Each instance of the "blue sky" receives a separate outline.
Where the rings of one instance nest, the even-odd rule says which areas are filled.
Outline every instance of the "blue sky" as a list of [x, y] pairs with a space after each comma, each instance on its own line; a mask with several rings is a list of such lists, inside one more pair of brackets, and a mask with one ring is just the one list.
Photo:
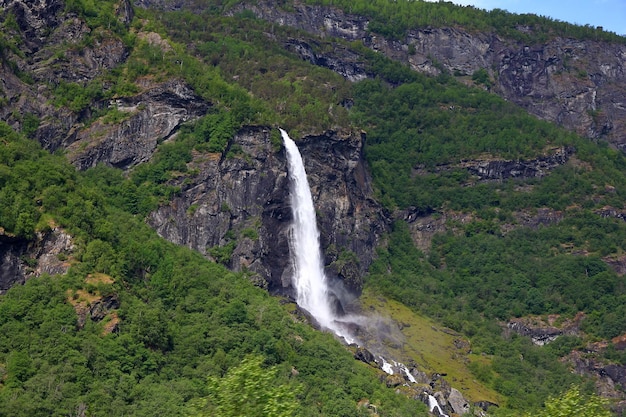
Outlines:
[[550, 17], [559, 20], [582, 25], [588, 24], [595, 27], [602, 26], [605, 30], [626, 36], [626, 0], [451, 0], [456, 4], [469, 5], [488, 10], [498, 8], [515, 13], [531, 13]]

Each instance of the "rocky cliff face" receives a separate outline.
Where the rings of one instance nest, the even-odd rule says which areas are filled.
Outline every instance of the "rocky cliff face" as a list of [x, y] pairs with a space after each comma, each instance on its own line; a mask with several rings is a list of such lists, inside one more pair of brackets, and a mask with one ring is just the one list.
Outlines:
[[[182, 123], [205, 114], [210, 106], [181, 80], [156, 81], [147, 77], [136, 82], [138, 94], [107, 100], [96, 100], [80, 111], [54, 104], [55, 86], [70, 83], [85, 86], [128, 60], [129, 50], [115, 33], [100, 29], [94, 37], [88, 24], [73, 14], [64, 12], [64, 4], [56, 0], [33, 2], [5, 0], [0, 18], [15, 15], [18, 27], [11, 27], [10, 36], [17, 40], [21, 53], [2, 51], [0, 98], [8, 104], [0, 107], [0, 117], [19, 130], [23, 129], [24, 115], [32, 115], [39, 119], [39, 127], [32, 133], [49, 151], [64, 150], [77, 169], [86, 169], [101, 163], [125, 169], [149, 160], [158, 144], [172, 136]], [[248, 127], [234, 137], [224, 155], [197, 155], [191, 165], [197, 176], [180, 181], [182, 195], [152, 215], [149, 222], [167, 239], [193, 248], [237, 270], [248, 271], [256, 282], [273, 290], [288, 290], [290, 285], [288, 232], [290, 216], [285, 160], [279, 145], [271, 143], [269, 129]], [[380, 236], [386, 229], [387, 221], [380, 208], [371, 197], [370, 181], [362, 158], [363, 135], [329, 132], [316, 136], [305, 137], [300, 142], [318, 211], [324, 253], [329, 275], [341, 278], [352, 289], [358, 291]], [[5, 277], [4, 289], [28, 276], [21, 260], [34, 242], [11, 242], [3, 245]], [[336, 54], [309, 56], [316, 63], [331, 66], [356, 80], [364, 77], [355, 57], [353, 66], [347, 65]], [[156, 33], [137, 33], [138, 37], [165, 52], [171, 46]], [[128, 0], [120, 0], [116, 7], [118, 20], [128, 26], [133, 15]], [[292, 47], [304, 54], [313, 51], [309, 45], [294, 40]], [[117, 116], [113, 122], [98, 115], [108, 110], [115, 110]]]
[[99, 163], [105, 163], [119, 168], [126, 169], [149, 160], [159, 143], [172, 135], [182, 123], [206, 113], [209, 105], [199, 97], [182, 81], [174, 79], [163, 83], [154, 84], [147, 81], [144, 85], [145, 91], [139, 95], [111, 100], [108, 106], [126, 114], [126, 119], [118, 123], [107, 123], [99, 119], [87, 127], [71, 131], [60, 145], [68, 151], [68, 158], [78, 169], [86, 169], [95, 166]]
[[3, 234], [0, 227], [0, 295], [16, 284], [22, 284], [29, 278], [46, 274], [52, 275], [66, 273], [69, 267], [68, 260], [71, 256], [74, 248], [72, 238], [61, 229], [56, 227], [46, 232], [38, 233], [35, 239], [29, 240], [14, 238]]
[[[102, 163], [125, 169], [149, 160], [158, 143], [173, 135], [182, 123], [206, 113], [209, 104], [196, 95], [191, 88], [178, 78], [159, 83], [149, 79], [138, 80], [137, 85], [140, 92], [133, 96], [121, 97], [110, 100], [99, 100], [78, 111], [54, 104], [55, 87], [66, 82], [85, 86], [127, 61], [129, 52], [120, 38], [110, 31], [99, 29], [95, 37], [87, 23], [72, 13], [64, 13], [64, 3], [57, 0], [44, 0], [37, 2], [26, 2], [19, 0], [3, 0], [0, 18], [5, 19], [10, 15], [14, 16], [18, 27], [12, 27], [9, 34], [19, 46], [20, 53], [3, 49], [0, 59], [0, 102], [5, 101], [7, 105], [0, 106], [0, 118], [19, 130], [23, 129], [24, 115], [32, 115], [39, 119], [39, 126], [33, 134], [45, 148], [51, 151], [66, 149], [70, 161], [81, 170]], [[129, 24], [134, 14], [129, 0], [120, 0], [116, 7], [117, 18], [125, 25]], [[137, 36], [162, 49], [171, 48], [156, 33], [139, 33]], [[97, 114], [107, 109], [117, 111], [126, 116], [120, 121], [108, 122]], [[29, 78], [17, 76], [27, 73]], [[102, 80], [104, 90], [107, 82]]]
[[[386, 39], [368, 30], [368, 20], [364, 17], [347, 14], [335, 8], [295, 4], [293, 10], [286, 11], [264, 0], [252, 5], [241, 5], [234, 12], [247, 8], [259, 18], [300, 29], [322, 37], [338, 37], [349, 41], [360, 40], [367, 46], [392, 58], [409, 64], [415, 70], [437, 76], [443, 69], [464, 81], [476, 71], [482, 69], [488, 71], [492, 83], [491, 90], [506, 99], [516, 103], [540, 118], [554, 122], [589, 138], [606, 140], [623, 149], [626, 145], [626, 49], [626, 45], [561, 38], [553, 39], [544, 44], [529, 45], [490, 33], [469, 32], [459, 28], [414, 28], [400, 41]], [[349, 61], [345, 66], [334, 63], [327, 67], [334, 69], [355, 66]], [[324, 60], [317, 60], [317, 64], [324, 65]], [[161, 2], [161, 6], [168, 7], [166, 2]]]
[[[149, 222], [160, 235], [173, 242], [188, 246], [221, 262], [236, 270], [249, 272], [253, 281], [274, 291], [290, 293], [291, 275], [288, 238], [291, 218], [287, 169], [284, 151], [275, 140], [272, 144], [271, 130], [261, 127], [249, 127], [238, 132], [230, 143], [225, 156], [217, 154], [197, 156], [190, 165], [198, 174], [193, 178], [179, 181], [183, 193], [166, 206], [162, 207], [150, 216]], [[370, 181], [362, 158], [363, 136], [328, 132], [324, 135], [304, 137], [298, 144], [307, 170], [317, 213], [326, 265], [331, 276], [340, 277], [353, 290], [360, 291], [362, 275], [369, 265], [381, 234], [385, 232], [387, 221], [380, 207], [371, 197]]]

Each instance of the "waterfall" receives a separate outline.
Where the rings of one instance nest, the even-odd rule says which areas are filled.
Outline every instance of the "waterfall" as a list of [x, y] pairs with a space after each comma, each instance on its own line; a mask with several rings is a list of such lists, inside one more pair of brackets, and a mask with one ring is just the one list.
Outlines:
[[286, 150], [290, 183], [290, 199], [293, 218], [290, 240], [291, 258], [294, 274], [292, 281], [296, 291], [296, 301], [299, 306], [310, 313], [322, 327], [345, 339], [349, 343], [353, 343], [354, 339], [347, 328], [339, 320], [331, 305], [330, 291], [327, 278], [324, 271], [319, 240], [319, 232], [317, 227], [315, 210], [302, 158], [295, 143], [284, 130], [280, 129]]
[[[357, 323], [362, 326], [371, 320], [364, 316], [338, 316], [332, 305], [332, 293], [324, 270], [317, 226], [316, 215], [312, 197], [301, 155], [295, 143], [284, 130], [280, 129], [286, 151], [288, 170], [288, 175], [290, 182], [290, 200], [293, 219], [290, 236], [290, 248], [293, 271], [292, 283], [296, 291], [296, 302], [303, 309], [310, 313], [322, 328], [331, 331], [336, 335], [345, 339], [346, 343], [355, 343], [360, 344], [348, 327], [348, 323]], [[396, 371], [404, 375], [405, 380], [412, 384], [418, 383], [406, 365], [393, 359], [390, 364], [384, 357], [379, 355], [376, 361], [384, 372], [391, 375]], [[431, 412], [438, 412], [440, 416], [448, 417], [443, 411], [433, 394], [427, 396], [428, 407]]]
[[440, 407], [438, 402], [434, 396], [430, 395], [428, 395], [428, 402], [429, 410], [432, 414], [436, 409], [437, 411], [439, 416], [444, 417], [448, 417], [448, 415], [444, 414]]

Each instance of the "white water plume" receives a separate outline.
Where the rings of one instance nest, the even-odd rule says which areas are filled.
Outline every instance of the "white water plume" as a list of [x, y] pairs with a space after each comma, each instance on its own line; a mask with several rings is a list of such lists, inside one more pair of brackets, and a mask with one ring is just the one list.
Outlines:
[[341, 322], [332, 308], [328, 280], [324, 272], [319, 240], [319, 233], [317, 227], [315, 210], [302, 158], [295, 143], [284, 130], [280, 129], [287, 155], [289, 177], [291, 181], [290, 196], [293, 219], [290, 242], [291, 248], [291, 256], [294, 272], [293, 283], [297, 293], [296, 298], [297, 304], [311, 314], [322, 327], [345, 339], [349, 343], [354, 343], [354, 338], [346, 327]]

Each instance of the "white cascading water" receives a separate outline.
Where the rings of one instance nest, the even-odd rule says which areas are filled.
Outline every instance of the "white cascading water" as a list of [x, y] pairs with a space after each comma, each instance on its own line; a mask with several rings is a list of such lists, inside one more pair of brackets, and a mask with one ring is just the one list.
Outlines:
[[294, 271], [293, 283], [297, 293], [297, 304], [311, 314], [322, 327], [345, 339], [349, 344], [354, 342], [353, 336], [338, 320], [330, 303], [328, 283], [323, 268], [315, 210], [304, 166], [301, 155], [295, 143], [284, 130], [280, 129], [287, 153], [288, 171], [291, 182], [290, 196], [292, 213], [294, 218], [292, 227], [291, 240], [292, 260]]
[[428, 402], [429, 410], [431, 413], [437, 410], [439, 416], [444, 417], [450, 417], [446, 414], [444, 414], [435, 397], [429, 394], [428, 398]]

